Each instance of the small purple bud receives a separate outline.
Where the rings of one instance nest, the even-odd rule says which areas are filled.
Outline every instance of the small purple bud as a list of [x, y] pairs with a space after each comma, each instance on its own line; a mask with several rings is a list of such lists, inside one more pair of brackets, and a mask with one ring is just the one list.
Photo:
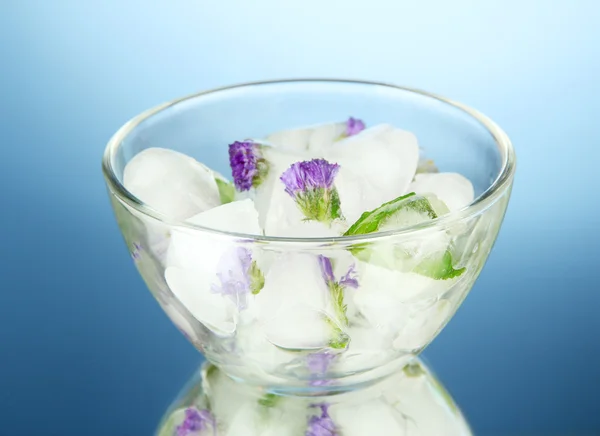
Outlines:
[[176, 427], [176, 436], [199, 436], [202, 431], [207, 430], [209, 425], [213, 429], [213, 434], [216, 434], [216, 422], [211, 412], [205, 409], [199, 409], [195, 407], [190, 407], [185, 410], [185, 418], [182, 424]]
[[328, 414], [328, 409], [329, 405], [325, 404], [312, 407], [321, 407], [321, 416], [314, 416], [309, 420], [309, 424], [305, 436], [338, 436], [339, 434], [336, 430], [336, 426], [331, 418]]
[[334, 179], [339, 169], [339, 165], [330, 163], [323, 159], [314, 159], [310, 161], [297, 162], [291, 165], [282, 175], [280, 179], [285, 184], [285, 190], [290, 196], [294, 197], [298, 194], [319, 189], [330, 190], [333, 186]]
[[139, 260], [141, 257], [141, 253], [143, 249], [141, 245], [139, 243], [135, 242], [133, 244], [133, 249], [131, 252], [131, 256], [134, 260], [135, 261]]
[[355, 135], [359, 133], [363, 130], [365, 129], [365, 125], [363, 121], [359, 119], [356, 119], [352, 117], [351, 117], [347, 120], [346, 125], [346, 136], [351, 136]]
[[260, 145], [252, 141], [236, 142], [229, 145], [229, 159], [235, 186], [238, 191], [247, 191], [254, 187], [260, 185], [266, 176], [269, 168], [267, 161], [263, 158]]
[[335, 278], [333, 272], [332, 264], [331, 259], [327, 257], [319, 254], [318, 258], [323, 278], [327, 284], [334, 282]]
[[347, 273], [340, 279], [339, 284], [345, 286], [345, 287], [358, 288], [359, 284], [357, 278], [357, 273], [356, 271], [355, 264], [352, 264], [349, 269]]
[[338, 193], [334, 186], [334, 179], [339, 170], [339, 165], [330, 163], [323, 159], [313, 159], [313, 160], [293, 163], [280, 177], [285, 187], [285, 191], [294, 199], [297, 205], [307, 219], [329, 224], [336, 219], [341, 217], [340, 202]]
[[335, 359], [336, 355], [331, 353], [323, 352], [310, 354], [307, 358], [307, 362], [308, 366], [310, 372], [316, 375], [322, 375], [326, 373], [332, 361]]
[[249, 249], [241, 247], [235, 247], [225, 252], [219, 262], [217, 276], [219, 283], [213, 283], [210, 291], [229, 297], [240, 311], [247, 308], [247, 299], [250, 293], [258, 293], [264, 284], [264, 277], [252, 259], [251, 252]]

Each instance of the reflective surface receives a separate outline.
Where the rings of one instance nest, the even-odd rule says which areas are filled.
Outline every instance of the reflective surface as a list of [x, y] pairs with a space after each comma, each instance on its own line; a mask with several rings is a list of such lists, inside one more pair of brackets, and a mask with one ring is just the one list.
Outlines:
[[317, 436], [338, 434], [352, 436], [471, 436], [471, 430], [454, 401], [432, 372], [418, 359], [405, 368], [369, 387], [355, 391], [330, 396], [308, 397], [288, 397], [271, 394], [259, 388], [234, 382], [215, 366], [207, 364], [197, 371], [166, 412], [156, 432], [156, 436], [170, 436], [182, 434], [200, 436], [296, 436], [300, 435]]

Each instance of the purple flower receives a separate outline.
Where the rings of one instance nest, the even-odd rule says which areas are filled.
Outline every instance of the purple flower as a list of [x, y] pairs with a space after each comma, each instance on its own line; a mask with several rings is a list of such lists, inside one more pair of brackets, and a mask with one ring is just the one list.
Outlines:
[[363, 130], [365, 129], [365, 125], [363, 121], [359, 119], [356, 119], [352, 117], [351, 117], [347, 120], [346, 125], [346, 133], [345, 131], [346, 136], [351, 136], [355, 135], [359, 133]]
[[241, 247], [234, 247], [223, 255], [219, 263], [217, 277], [220, 283], [219, 284], [213, 283], [210, 291], [221, 294], [230, 298], [240, 311], [247, 307], [247, 298], [250, 293], [256, 294], [261, 290], [264, 284], [264, 277], [252, 259], [251, 252], [249, 249]]
[[267, 175], [269, 168], [268, 162], [263, 158], [261, 150], [262, 146], [252, 141], [236, 142], [229, 145], [229, 155], [231, 168], [235, 186], [239, 191], [245, 191], [249, 190], [253, 187], [259, 186]]
[[328, 190], [332, 188], [335, 176], [339, 170], [339, 165], [330, 163], [323, 159], [314, 159], [310, 161], [297, 162], [291, 165], [291, 167], [283, 173], [280, 179], [284, 183], [286, 192], [293, 197], [298, 194], [319, 189]]
[[348, 325], [348, 320], [346, 314], [346, 306], [344, 303], [344, 292], [346, 287], [357, 288], [359, 285], [356, 275], [355, 264], [351, 265], [347, 273], [338, 281], [336, 281], [333, 270], [331, 259], [319, 254], [318, 259], [321, 270], [322, 276], [330, 292], [333, 305], [337, 316], [337, 320], [344, 325]]
[[176, 436], [200, 436], [200, 432], [208, 429], [208, 426], [210, 426], [214, 435], [216, 435], [216, 421], [210, 411], [204, 409], [200, 410], [195, 407], [190, 407], [185, 410], [185, 418], [182, 424], [176, 427]]
[[321, 407], [321, 416], [314, 416], [310, 418], [307, 431], [306, 430], [305, 436], [338, 436], [339, 434], [336, 430], [336, 426], [331, 418], [328, 414], [328, 409], [329, 405], [325, 404], [312, 407]]
[[339, 284], [344, 286], [346, 287], [350, 287], [355, 289], [358, 288], [359, 284], [357, 278], [357, 274], [355, 266], [355, 264], [352, 264], [349, 269], [347, 273], [340, 279]]
[[319, 264], [321, 269], [322, 275], [326, 283], [329, 284], [336, 281], [333, 273], [332, 261], [328, 257], [321, 255], [318, 256]]
[[141, 258], [141, 253], [143, 249], [141, 245], [139, 243], [135, 242], [133, 244], [133, 249], [131, 252], [131, 256], [135, 262]]
[[333, 359], [335, 359], [336, 355], [324, 352], [310, 354], [307, 358], [307, 362], [309, 370], [313, 373], [317, 375], [322, 375], [326, 373]]
[[339, 170], [339, 165], [330, 163], [323, 159], [313, 159], [313, 160], [293, 163], [280, 177], [285, 187], [285, 191], [295, 200], [298, 206], [308, 220], [313, 220], [328, 223], [341, 216], [339, 196], [334, 186], [334, 180]]
[[321, 352], [319, 353], [314, 353], [307, 356], [307, 364], [309, 370], [315, 378], [309, 382], [309, 386], [325, 386], [329, 385], [332, 381], [322, 378], [328, 370], [332, 362], [336, 357], [337, 355], [326, 352]]

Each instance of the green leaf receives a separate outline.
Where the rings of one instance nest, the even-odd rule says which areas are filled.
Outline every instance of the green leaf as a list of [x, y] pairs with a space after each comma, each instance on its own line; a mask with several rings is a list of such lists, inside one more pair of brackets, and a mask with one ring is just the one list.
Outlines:
[[[377, 231], [398, 228], [438, 218], [438, 213], [447, 213], [447, 206], [436, 197], [419, 196], [414, 193], [410, 193], [382, 205], [374, 210], [364, 213], [349, 229], [344, 235], [348, 236], [373, 233]], [[387, 246], [383, 244], [360, 243], [352, 246], [349, 250], [358, 260], [387, 268], [407, 272], [412, 272], [438, 280], [444, 280], [457, 277], [464, 273], [465, 268], [453, 269], [454, 262], [452, 254], [448, 249], [433, 253], [425, 259], [418, 262], [399, 245]]]
[[336, 282], [330, 282], [329, 286], [335, 311], [338, 319], [341, 322], [346, 326], [348, 325], [348, 319], [346, 313], [347, 307], [344, 303], [344, 287]]
[[254, 177], [252, 183], [252, 187], [256, 188], [262, 184], [266, 179], [268, 175], [270, 170], [270, 166], [269, 162], [265, 159], [258, 159], [256, 163], [257, 169], [256, 175]]
[[257, 265], [256, 261], [252, 261], [249, 272], [250, 280], [250, 289], [253, 295], [258, 294], [262, 289], [264, 287], [265, 281], [264, 275]]
[[384, 226], [388, 227], [392, 224], [399, 228], [438, 217], [427, 198], [418, 196], [414, 193], [410, 193], [383, 204], [374, 210], [363, 213], [359, 219], [347, 230], [344, 236], [349, 236], [367, 234], [377, 232]]
[[264, 407], [271, 408], [277, 405], [278, 403], [282, 398], [281, 396], [271, 393], [267, 393], [262, 397], [258, 400], [258, 404]]
[[335, 188], [330, 190], [318, 188], [297, 195], [295, 198], [297, 205], [307, 220], [313, 220], [329, 224], [334, 220], [342, 217], [339, 195]]
[[418, 264], [413, 270], [416, 273], [438, 280], [444, 280], [454, 278], [460, 276], [467, 268], [454, 269], [453, 264], [453, 257], [449, 250], [446, 250], [441, 257], [435, 256], [426, 259]]
[[229, 203], [233, 201], [235, 196], [235, 189], [234, 184], [225, 180], [215, 177], [215, 179], [219, 192], [221, 204], [225, 204]]
[[332, 337], [328, 344], [330, 348], [337, 349], [343, 349], [347, 348], [348, 344], [349, 344], [350, 338], [334, 321], [327, 317], [326, 320], [327, 324], [329, 324], [332, 329]]

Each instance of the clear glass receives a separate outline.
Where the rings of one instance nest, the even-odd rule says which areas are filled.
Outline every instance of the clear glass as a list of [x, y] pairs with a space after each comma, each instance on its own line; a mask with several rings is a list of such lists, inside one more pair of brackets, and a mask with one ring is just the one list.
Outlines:
[[[102, 163], [113, 208], [129, 250], [145, 283], [172, 321], [205, 357], [230, 377], [276, 392], [300, 395], [323, 395], [371, 384], [403, 368], [430, 343], [452, 317], [475, 282], [494, 244], [508, 203], [515, 169], [515, 156], [508, 137], [490, 120], [470, 108], [426, 93], [384, 84], [333, 80], [289, 80], [241, 85], [200, 93], [151, 109], [122, 126], [109, 143]], [[136, 154], [150, 147], [169, 148], [186, 154], [224, 174], [229, 174], [227, 144], [249, 137], [264, 137], [272, 131], [345, 119], [350, 115], [362, 118], [370, 125], [388, 123], [416, 134], [421, 146], [441, 170], [461, 173], [473, 182], [476, 198], [470, 206], [428, 222], [399, 230], [352, 237], [316, 238], [281, 238], [231, 233], [167, 219], [127, 191], [122, 184], [124, 167]], [[330, 340], [300, 347], [293, 345], [310, 333], [302, 331], [307, 319], [295, 307], [289, 289], [297, 293], [316, 293], [314, 276], [300, 274], [293, 265], [315, 265], [321, 255], [334, 261], [336, 278], [356, 264], [360, 287], [355, 290], [346, 290], [343, 297], [351, 322], [333, 325], [325, 316], [314, 318], [314, 325], [332, 329]], [[222, 265], [235, 253], [248, 255], [261, 266], [267, 284], [277, 282], [268, 291], [281, 294], [279, 305], [266, 307], [261, 301], [265, 289], [256, 295], [245, 295], [235, 310], [198, 302], [193, 308], [176, 298], [173, 288], [184, 282], [207, 294]], [[416, 259], [439, 258], [450, 253], [454, 270], [465, 268], [463, 275], [441, 281], [414, 273]], [[270, 330], [270, 319], [284, 312], [289, 319], [284, 332]], [[314, 359], [327, 359], [327, 367], [315, 370]], [[172, 254], [175, 239], [184, 251]], [[287, 272], [271, 280], [275, 270]]]
[[[323, 408], [338, 432], [346, 436], [394, 436], [409, 435], [432, 436], [471, 436], [472, 432], [456, 403], [427, 366], [416, 358], [401, 371], [362, 390], [315, 398], [273, 395], [260, 388], [233, 382], [216, 367], [208, 363], [195, 373], [165, 413], [156, 432], [157, 436], [171, 436], [177, 434], [177, 428], [185, 425], [186, 417], [194, 413], [210, 413], [204, 434], [239, 436], [270, 435], [275, 436], [293, 436], [304, 435], [313, 421], [323, 416]], [[213, 420], [217, 431], [211, 434]], [[314, 433], [328, 435], [334, 433]]]

